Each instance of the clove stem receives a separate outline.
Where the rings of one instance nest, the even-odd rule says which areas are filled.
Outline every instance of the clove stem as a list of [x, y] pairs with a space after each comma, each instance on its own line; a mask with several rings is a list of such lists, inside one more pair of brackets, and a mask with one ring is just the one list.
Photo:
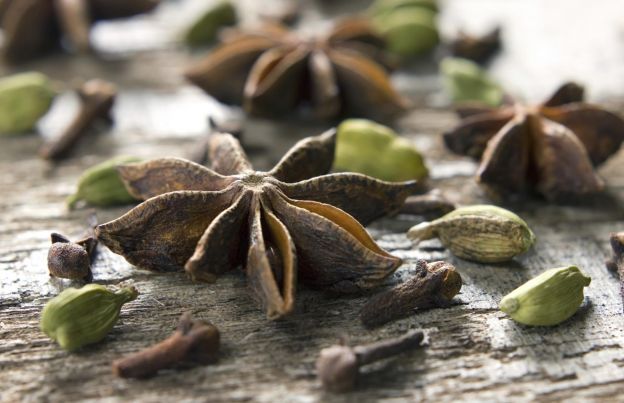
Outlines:
[[620, 292], [623, 303], [623, 310], [624, 308], [624, 232], [619, 232], [617, 233], [612, 233], [610, 237], [610, 243], [614, 254], [613, 258], [606, 262], [606, 266], [609, 270], [617, 273], [619, 277], [620, 285]]

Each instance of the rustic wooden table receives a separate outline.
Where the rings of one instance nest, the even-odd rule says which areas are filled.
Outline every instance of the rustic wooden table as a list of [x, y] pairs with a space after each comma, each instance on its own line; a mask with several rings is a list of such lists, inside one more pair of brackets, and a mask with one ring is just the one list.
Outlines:
[[[183, 156], [190, 152], [196, 139], [205, 133], [208, 114], [220, 117], [239, 113], [223, 107], [183, 81], [179, 71], [193, 57], [176, 42], [173, 33], [205, 2], [188, 0], [166, 3], [152, 16], [98, 26], [93, 37], [104, 58], [53, 56], [19, 68], [40, 70], [69, 86], [76, 80], [100, 76], [120, 84], [121, 92], [114, 111], [116, 124], [110, 133], [101, 133], [79, 148], [74, 157], [53, 167], [37, 158], [37, 146], [66, 122], [77, 101], [70, 95], [61, 95], [39, 129], [42, 134], [0, 139], [0, 401], [70, 401], [74, 400], [193, 401], [433, 401], [624, 400], [624, 322], [617, 281], [602, 264], [609, 255], [608, 234], [624, 228], [624, 152], [615, 156], [598, 170], [608, 185], [604, 196], [585, 206], [552, 206], [536, 200], [508, 206], [526, 218], [539, 239], [533, 250], [509, 264], [483, 266], [453, 258], [434, 241], [414, 250], [403, 233], [419, 220], [403, 215], [378, 221], [368, 228], [381, 245], [406, 261], [388, 283], [410, 276], [416, 259], [447, 260], [457, 266], [465, 285], [452, 308], [423, 312], [370, 332], [362, 328], [356, 316], [367, 296], [337, 297], [305, 288], [299, 291], [296, 313], [281, 322], [268, 322], [248, 293], [244, 276], [237, 270], [221, 277], [215, 285], [194, 284], [183, 274], [157, 274], [135, 269], [103, 247], [93, 270], [97, 284], [134, 284], [142, 294], [123, 308], [120, 321], [102, 343], [68, 355], [41, 333], [37, 325], [42, 305], [70, 283], [49, 278], [45, 262], [52, 230], [77, 237], [85, 227], [89, 210], [67, 211], [64, 202], [84, 168], [114, 155], [131, 154], [143, 157]], [[445, 33], [453, 33], [460, 25], [478, 31], [498, 22], [504, 23], [505, 51], [492, 63], [491, 72], [513, 91], [531, 100], [539, 100], [565, 79], [574, 78], [588, 85], [591, 98], [622, 112], [624, 101], [624, 7], [620, 0], [600, 1], [456, 0], [444, 2], [441, 23]], [[432, 174], [431, 185], [442, 189], [451, 200], [464, 204], [489, 201], [471, 179], [476, 167], [474, 161], [454, 156], [444, 149], [439, 133], [457, 122], [445, 102], [432, 62], [417, 62], [394, 75], [396, 85], [419, 106], [396, 125], [399, 131], [414, 141], [425, 154]], [[111, 360], [167, 337], [184, 310], [214, 322], [222, 330], [223, 350], [218, 364], [166, 372], [153, 379], [138, 381], [115, 379], [110, 372]], [[497, 309], [501, 296], [546, 268], [575, 263], [593, 278], [581, 309], [571, 320], [552, 328], [531, 328], [514, 323]], [[340, 396], [324, 395], [315, 377], [314, 362], [320, 349], [347, 335], [352, 343], [371, 342], [416, 328], [426, 329], [427, 348], [368, 368], [355, 392]], [[290, 121], [246, 120], [246, 145], [257, 168], [269, 168], [297, 139], [325, 130], [330, 124]], [[366, 6], [365, 0], [323, 5], [310, 0], [306, 4], [303, 26], [317, 30], [323, 19]], [[247, 19], [256, 9], [275, 5], [277, 1], [243, 1]], [[121, 215], [127, 208], [97, 209], [100, 223]], [[1, 75], [15, 70], [0, 66]]]

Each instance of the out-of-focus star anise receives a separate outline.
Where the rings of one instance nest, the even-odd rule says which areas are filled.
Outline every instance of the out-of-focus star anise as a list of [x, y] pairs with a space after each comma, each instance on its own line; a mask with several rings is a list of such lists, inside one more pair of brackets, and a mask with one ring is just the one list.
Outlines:
[[487, 62], [494, 54], [500, 50], [501, 44], [500, 36], [501, 32], [501, 27], [496, 27], [482, 36], [476, 36], [460, 31], [457, 37], [450, 42], [449, 46], [451, 54], [456, 57], [464, 58], [475, 61], [476, 63], [483, 64]]
[[147, 200], [123, 216], [97, 228], [97, 237], [114, 252], [123, 255], [129, 262], [142, 268], [163, 271], [184, 269], [194, 280], [214, 282], [218, 275], [239, 265], [244, 265], [249, 283], [263, 305], [269, 318], [275, 319], [292, 312], [298, 276], [303, 283], [340, 292], [351, 292], [372, 287], [378, 284], [401, 264], [401, 259], [391, 255], [378, 246], [358, 221], [365, 223], [399, 209], [407, 195], [416, 191], [417, 182], [387, 183], [360, 174], [348, 173], [325, 174], [331, 169], [335, 145], [335, 131], [302, 140], [269, 172], [254, 171], [238, 141], [229, 134], [213, 134], [209, 148], [212, 170], [183, 159], [168, 158], [121, 166], [118, 170], [132, 195]]
[[457, 109], [463, 120], [455, 129], [444, 134], [444, 139], [448, 148], [457, 153], [481, 159], [476, 179], [496, 194], [505, 195], [534, 190], [551, 201], [568, 201], [577, 197], [602, 191], [604, 184], [594, 171], [594, 167], [602, 163], [618, 150], [624, 138], [624, 121], [618, 116], [599, 107], [583, 102], [584, 94], [583, 88], [572, 82], [562, 85], [545, 103], [532, 107], [516, 104], [505, 105], [499, 108], [471, 107]]
[[297, 108], [308, 106], [316, 117], [329, 118], [345, 113], [384, 120], [392, 118], [404, 111], [408, 103], [393, 88], [384, 66], [388, 60], [384, 57], [383, 42], [369, 22], [363, 19], [350, 19], [336, 25], [326, 37], [312, 39], [304, 38], [283, 26], [271, 23], [252, 31], [236, 31], [225, 36], [223, 43], [205, 58], [187, 70], [186, 78], [222, 102], [241, 105], [252, 115], [274, 117], [288, 114]]
[[155, 8], [161, 0], [0, 0], [0, 25], [4, 34], [4, 42], [2, 53], [5, 59], [12, 62], [18, 62], [35, 57], [59, 46], [62, 38], [67, 39], [74, 49], [82, 52], [90, 50], [90, 44], [89, 37], [91, 26], [95, 21], [123, 18], [147, 12]]

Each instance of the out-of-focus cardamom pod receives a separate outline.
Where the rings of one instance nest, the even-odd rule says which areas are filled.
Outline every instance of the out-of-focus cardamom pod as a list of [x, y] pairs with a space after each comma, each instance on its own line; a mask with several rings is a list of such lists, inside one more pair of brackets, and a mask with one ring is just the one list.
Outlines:
[[577, 266], [569, 266], [549, 270], [530, 280], [507, 295], [501, 300], [500, 309], [519, 323], [535, 326], [550, 326], [558, 324], [571, 317], [578, 309], [584, 298], [583, 288], [590, 284], [591, 278], [582, 273]]
[[83, 173], [79, 179], [77, 189], [75, 193], [68, 197], [67, 202], [69, 208], [73, 208], [77, 202], [83, 200], [90, 205], [101, 206], [121, 205], [131, 203], [136, 199], [129, 194], [124, 184], [120, 178], [116, 166], [133, 162], [141, 162], [140, 158], [128, 156], [121, 156], [107, 160], [88, 169]]
[[417, 244], [421, 241], [437, 237], [454, 255], [467, 260], [485, 263], [492, 263], [508, 261], [514, 257], [527, 251], [535, 241], [535, 236], [524, 220], [510, 211], [491, 205], [476, 205], [459, 208], [431, 222], [425, 222], [412, 227], [408, 232], [407, 236]]
[[380, 16], [373, 19], [376, 27], [384, 38], [386, 43], [386, 48], [391, 52], [403, 56], [415, 56], [423, 54], [432, 50], [439, 42], [439, 35], [436, 22], [436, 13], [426, 8], [415, 7], [417, 8], [404, 8], [391, 12], [384, 13]]
[[439, 8], [438, 7], [437, 0], [376, 0], [369, 8], [369, 14], [375, 17], [382, 16], [387, 13], [390, 13], [402, 9], [417, 8], [421, 8], [429, 10], [433, 12], [437, 12]]
[[235, 6], [229, 0], [224, 0], [207, 10], [189, 27], [184, 36], [184, 41], [190, 46], [200, 46], [209, 44], [215, 40], [218, 33], [219, 29], [225, 26], [237, 24], [237, 14]]
[[336, 153], [333, 167], [338, 170], [360, 173], [388, 181], [405, 181], [415, 179], [422, 179], [426, 177], [428, 172], [420, 153], [408, 140], [400, 137], [390, 128], [365, 119], [349, 119], [341, 123], [338, 127], [337, 134]]
[[491, 106], [499, 106], [503, 101], [504, 97], [504, 93], [501, 87], [493, 80], [488, 75], [479, 65], [469, 60], [460, 58], [445, 58], [440, 64], [440, 68], [445, 86], [453, 102], [470, 102], [475, 101], [484, 103]]
[[34, 72], [28, 72], [13, 75], [0, 79], [0, 134], [14, 134], [26, 132], [32, 130], [36, 125], [38, 121], [49, 109], [56, 94], [48, 77], [40, 73]]
[[79, 289], [69, 288], [65, 290], [46, 304], [41, 314], [40, 327], [43, 332], [58, 343], [65, 350], [72, 351], [89, 344], [95, 343], [103, 339], [117, 321], [122, 305], [135, 299], [138, 295], [138, 291], [133, 287], [127, 287], [114, 292], [101, 285], [95, 284], [89, 284]]

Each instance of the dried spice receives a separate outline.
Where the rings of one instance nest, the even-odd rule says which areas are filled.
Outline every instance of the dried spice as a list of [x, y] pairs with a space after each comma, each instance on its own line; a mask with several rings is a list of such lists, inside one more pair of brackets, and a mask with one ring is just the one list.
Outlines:
[[59, 278], [74, 279], [82, 279], [88, 282], [92, 280], [91, 264], [94, 258], [97, 245], [97, 240], [92, 236], [88, 236], [81, 240], [76, 242], [72, 242], [66, 237], [57, 233], [51, 233], [51, 240], [52, 244], [48, 252], [48, 269], [51, 276]]
[[72, 48], [77, 51], [89, 51], [91, 47], [89, 37], [91, 26], [95, 21], [123, 18], [151, 11], [158, 5], [159, 0], [4, 0], [4, 11], [1, 16], [0, 25], [4, 34], [4, 39], [2, 51], [3, 57], [10, 62], [19, 62], [34, 58], [54, 49], [59, 48], [61, 44], [61, 39], [68, 41]]
[[459, 208], [434, 221], [420, 223], [409, 230], [407, 236], [417, 244], [424, 240], [431, 239], [436, 237], [456, 256], [468, 260], [485, 263], [492, 263], [508, 261], [514, 257], [527, 251], [535, 241], [535, 237], [525, 221], [510, 211], [491, 205], [473, 205]]
[[97, 238], [114, 252], [122, 255], [132, 264], [152, 270], [168, 271], [184, 269], [194, 280], [213, 282], [222, 273], [244, 263], [249, 282], [271, 319], [282, 317], [293, 310], [297, 277], [307, 284], [341, 292], [352, 292], [376, 286], [402, 263], [400, 259], [389, 254], [377, 245], [357, 220], [365, 224], [374, 219], [398, 210], [408, 194], [419, 188], [417, 182], [387, 183], [359, 174], [347, 173], [327, 174], [334, 158], [335, 134], [333, 130], [321, 135], [305, 139], [296, 144], [270, 172], [254, 171], [238, 141], [228, 134], [213, 134], [210, 139], [212, 170], [182, 159], [159, 159], [120, 167], [120, 173], [131, 194], [146, 201], [118, 219], [97, 227]]
[[115, 84], [97, 79], [85, 82], [77, 92], [81, 103], [81, 106], [78, 112], [67, 128], [56, 138], [42, 146], [39, 153], [42, 158], [50, 160], [57, 160], [66, 157], [72, 149], [84, 136], [88, 134], [96, 122], [101, 121], [111, 122], [112, 119], [110, 114], [113, 106], [117, 91]]
[[204, 364], [210, 363], [216, 360], [220, 344], [220, 334], [217, 328], [209, 322], [194, 320], [189, 313], [182, 315], [176, 330], [170, 337], [159, 343], [138, 352], [114, 361], [112, 365], [112, 370], [115, 375], [124, 378], [143, 378], [155, 375], [160, 370], [173, 367], [183, 362], [188, 361]]
[[91, 167], [84, 172], [79, 178], [76, 192], [68, 197], [66, 201], [69, 208], [73, 209], [78, 202], [83, 201], [90, 205], [97, 206], [107, 206], [128, 204], [137, 200], [129, 194], [117, 171], [116, 167], [122, 164], [142, 161], [140, 158], [129, 156], [120, 156], [108, 160]]
[[385, 69], [381, 63], [386, 61], [383, 50], [383, 42], [367, 19], [350, 19], [336, 25], [326, 37], [312, 39], [303, 37], [279, 24], [266, 24], [258, 29], [250, 31], [235, 31], [226, 36], [223, 43], [202, 60], [188, 69], [185, 74], [189, 80], [223, 103], [243, 105], [245, 111], [255, 116], [274, 117], [289, 115], [296, 109], [309, 108], [314, 116], [321, 118], [329, 118], [344, 114], [385, 119], [393, 118], [405, 110], [407, 103], [393, 88]]
[[425, 194], [419, 195], [409, 196], [399, 211], [399, 213], [423, 216], [429, 219], [433, 219], [444, 215], [456, 209], [456, 205], [450, 201], [436, 188]]
[[218, 32], [222, 27], [236, 24], [237, 20], [237, 12], [233, 3], [228, 0], [223, 0], [208, 9], [195, 21], [190, 26], [184, 36], [185, 43], [190, 46], [198, 46], [207, 45], [216, 40]]
[[366, 119], [349, 119], [344, 121], [338, 126], [336, 152], [334, 163], [334, 170], [357, 172], [387, 181], [422, 180], [428, 175], [428, 170], [424, 163], [424, 159], [416, 147], [408, 140], [400, 137], [390, 128]]
[[468, 59], [480, 64], [484, 64], [486, 62], [496, 53], [501, 49], [501, 41], [500, 37], [501, 31], [501, 27], [495, 27], [494, 29], [482, 36], [476, 36], [470, 35], [462, 31], [458, 35], [449, 45], [451, 54], [455, 57]]
[[582, 273], [576, 266], [569, 266], [549, 270], [530, 280], [507, 295], [501, 300], [500, 309], [519, 323], [535, 326], [553, 326], [566, 320], [576, 312], [584, 299], [583, 289], [590, 284], [591, 278]]
[[534, 191], [553, 201], [568, 202], [603, 190], [603, 181], [594, 173], [594, 168], [604, 162], [619, 149], [624, 137], [624, 120], [598, 106], [583, 103], [583, 88], [573, 83], [567, 83], [561, 87], [545, 102], [538, 106], [528, 107], [519, 104], [505, 105], [499, 108], [473, 107], [459, 111], [464, 118], [458, 127], [444, 134], [444, 139], [448, 148], [457, 153], [481, 159], [476, 179], [497, 195], [506, 195]]
[[227, 119], [220, 121], [218, 121], [211, 116], [208, 118], [209, 126], [209, 132], [193, 144], [192, 151], [187, 154], [187, 159], [198, 164], [203, 165], [209, 162], [209, 148], [210, 136], [214, 133], [229, 133], [241, 142], [243, 142], [244, 125], [242, 121], [235, 119]]
[[440, 62], [440, 69], [445, 87], [449, 94], [452, 101], [456, 103], [479, 102], [489, 106], [498, 106], [505, 100], [505, 95], [500, 85], [493, 80], [482, 68], [472, 61], [465, 59], [447, 57]]
[[407, 352], [421, 346], [424, 335], [422, 331], [416, 330], [401, 337], [382, 341], [372, 344], [352, 347], [341, 345], [336, 345], [322, 349], [316, 363], [317, 374], [324, 388], [329, 391], [339, 393], [351, 391], [355, 386], [360, 366], [371, 363]]
[[124, 304], [137, 298], [139, 292], [133, 287], [127, 287], [114, 292], [99, 284], [88, 284], [79, 289], [73, 288], [66, 289], [46, 304], [41, 314], [40, 326], [42, 331], [66, 350], [73, 351], [86, 345], [96, 343], [104, 338], [117, 322], [121, 308]]
[[24, 133], [32, 130], [36, 125], [39, 120], [49, 109], [56, 94], [48, 77], [40, 73], [34, 72], [27, 72], [8, 76], [0, 79], [0, 135], [5, 134], [9, 134]]
[[415, 311], [429, 309], [435, 307], [445, 307], [449, 305], [451, 300], [460, 290], [462, 286], [462, 281], [461, 277], [453, 265], [442, 261], [430, 263], [420, 259], [416, 265], [415, 274], [407, 281], [387, 291], [373, 296], [363, 308], [360, 317], [364, 326], [370, 328], [382, 325], [393, 320], [398, 319], [414, 314]]
[[620, 293], [624, 304], [624, 232], [620, 232], [611, 234], [610, 239], [610, 243], [614, 254], [612, 259], [608, 260], [606, 263], [607, 268], [611, 271], [617, 273], [620, 281]]

